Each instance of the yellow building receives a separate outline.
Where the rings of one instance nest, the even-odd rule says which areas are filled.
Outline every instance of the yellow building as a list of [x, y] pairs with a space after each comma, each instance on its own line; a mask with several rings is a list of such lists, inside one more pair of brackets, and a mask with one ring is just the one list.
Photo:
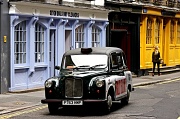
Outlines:
[[152, 62], [151, 58], [153, 50], [154, 50], [154, 46], [159, 46], [159, 49], [161, 53], [161, 57], [166, 65], [167, 66], [175, 66], [180, 64], [180, 13], [172, 11], [159, 9], [157, 8], [144, 7], [143, 10], [142, 17], [141, 15], [140, 30], [140, 68], [143, 69], [151, 68], [152, 66]]
[[180, 3], [176, 0], [106, 0], [105, 7], [111, 10], [108, 17], [109, 21], [109, 26], [107, 37], [107, 46], [118, 47], [122, 48], [125, 52], [127, 57], [127, 65], [129, 69], [133, 72], [138, 75], [144, 75], [148, 74], [148, 71], [151, 71], [153, 66], [152, 59], [152, 53], [154, 49], [154, 46], [159, 46], [160, 53], [161, 57], [164, 61], [164, 66], [169, 67], [173, 67], [180, 66]]

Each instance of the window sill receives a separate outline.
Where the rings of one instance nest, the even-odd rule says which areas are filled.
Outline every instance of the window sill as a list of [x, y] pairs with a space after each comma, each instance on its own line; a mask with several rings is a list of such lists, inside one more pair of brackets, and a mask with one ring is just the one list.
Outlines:
[[27, 69], [31, 67], [28, 66], [15, 66], [14, 69]]
[[45, 67], [49, 67], [48, 66], [47, 64], [35, 64], [35, 68]]

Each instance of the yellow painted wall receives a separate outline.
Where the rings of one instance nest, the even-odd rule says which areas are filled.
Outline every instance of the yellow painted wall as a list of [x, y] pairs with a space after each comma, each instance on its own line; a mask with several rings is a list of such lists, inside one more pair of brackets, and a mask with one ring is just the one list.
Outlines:
[[[145, 40], [140, 40], [140, 58], [141, 56], [140, 61], [140, 69], [145, 69], [144, 65], [145, 67], [145, 59], [143, 57], [147, 56], [145, 54], [145, 50], [144, 43], [145, 45]], [[146, 22], [145, 24], [146, 18], [144, 14], [141, 18], [140, 29], [140, 39], [145, 39], [145, 35], [143, 34], [146, 34], [146, 29], [145, 31], [146, 27]]]
[[147, 13], [143, 13], [145, 14], [152, 15], [161, 16], [161, 10], [159, 9], [151, 8], [147, 8]]
[[[159, 46], [159, 49], [162, 57], [164, 61], [167, 66], [171, 66], [180, 65], [180, 44], [176, 44], [177, 36], [177, 17], [180, 21], [180, 13], [176, 15], [176, 19], [171, 17], [165, 17], [161, 16], [161, 10], [156, 10], [152, 8], [148, 8], [147, 13], [143, 13], [141, 17], [140, 30], [140, 68], [143, 69], [147, 69], [152, 68], [152, 53], [154, 49], [154, 46], [157, 45]], [[146, 40], [147, 24], [147, 20], [148, 18], [152, 19], [153, 23], [152, 24], [152, 41], [150, 44], [146, 44]], [[156, 44], [155, 41], [155, 22], [157, 18], [160, 20], [160, 40], [159, 44]], [[174, 20], [175, 22], [174, 35], [174, 43], [172, 44], [170, 44], [170, 36], [171, 20]]]
[[162, 42], [164, 42], [164, 48], [163, 53], [164, 53], [162, 58], [164, 59], [164, 63], [168, 66], [169, 66], [169, 48], [170, 34], [170, 20], [168, 19], [166, 19], [167, 21], [166, 25], [164, 20], [163, 24], [164, 23], [163, 26], [164, 24], [165, 29], [164, 27], [164, 33], [163, 31], [164, 38]]
[[176, 17], [175, 15], [176, 18], [180, 18], [180, 13], [176, 13]]

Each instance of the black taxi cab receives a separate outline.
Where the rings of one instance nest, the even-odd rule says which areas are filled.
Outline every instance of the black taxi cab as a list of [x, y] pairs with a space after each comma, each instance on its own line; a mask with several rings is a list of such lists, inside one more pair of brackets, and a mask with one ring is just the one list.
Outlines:
[[126, 63], [126, 57], [122, 49], [114, 47], [93, 47], [91, 48], [79, 48], [67, 51], [63, 56], [61, 66], [55, 66], [55, 69], [59, 70], [59, 75], [55, 77], [48, 78], [45, 82], [45, 99], [40, 100], [42, 104], [48, 104], [48, 109], [51, 114], [57, 113], [57, 112], [60, 107], [71, 106], [83, 106], [87, 104], [101, 104], [103, 110], [109, 113], [114, 102], [119, 101], [123, 104], [128, 104], [130, 96], [130, 92], [131, 92], [133, 88], [132, 81], [132, 76], [131, 71], [128, 70]]

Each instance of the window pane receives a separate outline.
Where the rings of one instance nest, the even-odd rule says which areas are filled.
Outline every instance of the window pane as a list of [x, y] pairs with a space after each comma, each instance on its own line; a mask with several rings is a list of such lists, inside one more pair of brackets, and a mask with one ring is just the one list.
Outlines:
[[156, 24], [155, 29], [155, 44], [159, 44], [160, 42], [160, 22], [157, 18], [156, 22], [155, 26]]
[[95, 26], [93, 26], [92, 29], [92, 47], [99, 47], [100, 45], [100, 30]]
[[175, 43], [180, 44], [180, 22], [178, 22], [177, 33], [177, 42]]
[[170, 34], [170, 44], [173, 44], [174, 42], [174, 24], [175, 26], [174, 21], [171, 21]]
[[38, 62], [44, 62], [44, 34], [45, 30], [44, 29], [40, 24], [36, 23], [35, 28], [36, 29], [35, 34], [35, 60], [36, 64]]
[[75, 31], [75, 36], [76, 34], [75, 39], [76, 37], [75, 42], [75, 48], [79, 48], [84, 47], [84, 25], [81, 25], [77, 27]]
[[146, 44], [151, 44], [152, 42], [152, 20], [148, 18], [147, 22], [147, 26], [146, 31], [147, 32], [146, 35]]
[[26, 63], [26, 21], [25, 21], [23, 22], [22, 22], [15, 26], [14, 35], [14, 60], [15, 58], [14, 62], [15, 64], [19, 64]]

